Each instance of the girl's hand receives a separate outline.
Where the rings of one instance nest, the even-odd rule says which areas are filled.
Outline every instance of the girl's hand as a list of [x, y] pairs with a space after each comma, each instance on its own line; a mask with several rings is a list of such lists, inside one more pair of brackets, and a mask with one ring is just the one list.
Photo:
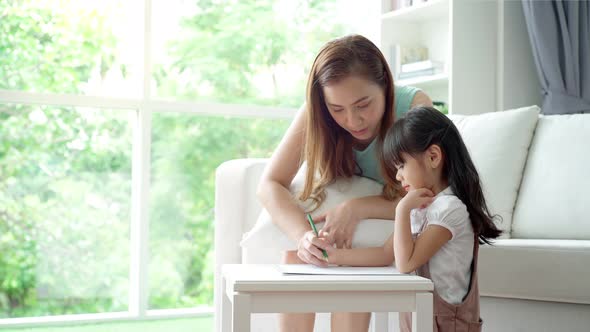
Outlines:
[[341, 204], [324, 214], [315, 218], [317, 223], [324, 221], [326, 221], [322, 229], [331, 243], [335, 243], [337, 248], [351, 248], [353, 235], [360, 218], [354, 214], [355, 209], [352, 206], [351, 201], [348, 201]]
[[313, 230], [309, 230], [300, 239], [297, 244], [297, 255], [300, 259], [306, 263], [311, 264], [318, 266], [327, 267], [328, 263], [324, 258], [321, 249], [327, 250], [332, 249], [332, 244], [329, 239], [325, 238], [318, 238], [315, 234]]
[[406, 211], [410, 211], [417, 208], [424, 208], [431, 204], [434, 199], [434, 195], [432, 191], [426, 188], [421, 188], [419, 189], [411, 190], [402, 198], [398, 204], [398, 208], [402, 209]]

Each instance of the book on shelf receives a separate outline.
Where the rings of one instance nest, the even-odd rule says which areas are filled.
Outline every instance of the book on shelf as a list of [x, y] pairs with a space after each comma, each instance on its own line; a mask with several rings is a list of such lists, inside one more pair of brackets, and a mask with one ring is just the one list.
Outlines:
[[427, 0], [391, 0], [391, 5], [392, 11], [408, 7], [429, 1]]
[[411, 0], [391, 0], [391, 10], [393, 11], [401, 9], [406, 7], [411, 6]]
[[409, 72], [403, 72], [399, 73], [398, 78], [399, 79], [405, 79], [417, 77], [426, 76], [430, 76], [438, 73], [440, 72], [434, 69], [436, 68], [428, 68], [430, 69], [426, 69]]
[[431, 60], [429, 59], [430, 60], [425, 60], [408, 63], [405, 63], [400, 66], [400, 73], [408, 72], [412, 72], [422, 70], [434, 68], [434, 69], [438, 69], [442, 70], [443, 66], [443, 63], [438, 61]]
[[390, 53], [390, 65], [393, 72], [394, 78], [399, 78], [398, 76], [402, 71], [402, 66], [408, 64], [415, 63], [423, 61], [427, 61], [429, 58], [428, 52], [428, 48], [424, 46], [420, 45], [405, 45], [395, 44], [391, 46]]

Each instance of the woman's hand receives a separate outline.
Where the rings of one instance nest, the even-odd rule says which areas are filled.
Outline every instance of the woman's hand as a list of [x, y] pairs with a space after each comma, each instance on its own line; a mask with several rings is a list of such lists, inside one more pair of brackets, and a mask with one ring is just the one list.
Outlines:
[[434, 199], [434, 195], [432, 191], [426, 188], [421, 188], [419, 189], [411, 190], [402, 198], [398, 204], [397, 209], [401, 209], [405, 211], [410, 211], [417, 208], [424, 208], [431, 204]]
[[327, 233], [327, 237], [331, 243], [335, 243], [337, 248], [351, 248], [353, 235], [360, 220], [360, 217], [355, 214], [356, 209], [353, 208], [352, 201], [348, 201], [341, 204], [324, 214], [315, 218], [316, 222], [326, 221], [322, 229], [323, 233]]
[[300, 239], [297, 244], [297, 255], [300, 259], [306, 263], [324, 267], [328, 266], [328, 262], [324, 258], [321, 249], [327, 250], [328, 251], [333, 248], [332, 244], [328, 238], [322, 237], [321, 238], [316, 236], [313, 230], [309, 230]]

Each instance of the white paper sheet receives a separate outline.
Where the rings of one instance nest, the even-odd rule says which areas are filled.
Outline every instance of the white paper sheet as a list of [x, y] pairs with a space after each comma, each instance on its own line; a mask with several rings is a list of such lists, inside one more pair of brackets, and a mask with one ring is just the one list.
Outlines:
[[337, 266], [319, 267], [308, 264], [279, 264], [278, 267], [279, 271], [284, 274], [305, 274], [328, 275], [390, 275], [401, 274], [394, 266], [380, 267], [359, 267]]

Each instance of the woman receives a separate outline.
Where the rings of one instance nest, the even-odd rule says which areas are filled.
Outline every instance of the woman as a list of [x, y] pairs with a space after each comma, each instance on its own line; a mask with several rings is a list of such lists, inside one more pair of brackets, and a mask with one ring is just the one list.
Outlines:
[[[308, 170], [301, 200], [311, 198], [321, 205], [323, 188], [336, 178], [362, 175], [384, 183], [379, 164], [378, 149], [386, 132], [392, 125], [396, 116], [402, 116], [410, 108], [417, 105], [431, 106], [432, 102], [426, 94], [413, 87], [395, 87], [390, 70], [383, 55], [371, 41], [359, 35], [352, 35], [330, 41], [321, 49], [312, 66], [307, 85], [305, 106], [299, 111], [270, 160], [261, 179], [258, 190], [259, 199], [279, 228], [297, 244], [297, 250], [284, 253], [283, 264], [308, 263], [326, 267], [321, 251], [331, 244], [316, 237], [305, 217], [304, 213], [294, 201], [288, 189], [302, 162], [306, 160]], [[324, 230], [332, 236], [331, 240], [338, 248], [350, 248], [353, 234], [359, 221], [368, 218], [391, 219], [395, 218], [395, 209], [399, 199], [398, 188], [385, 186], [383, 195], [359, 198], [342, 203], [316, 222], [325, 221]], [[370, 318], [370, 313], [333, 313], [331, 321], [332, 331], [367, 331]], [[313, 331], [314, 313], [306, 314], [283, 314], [280, 319], [281, 331]]]

